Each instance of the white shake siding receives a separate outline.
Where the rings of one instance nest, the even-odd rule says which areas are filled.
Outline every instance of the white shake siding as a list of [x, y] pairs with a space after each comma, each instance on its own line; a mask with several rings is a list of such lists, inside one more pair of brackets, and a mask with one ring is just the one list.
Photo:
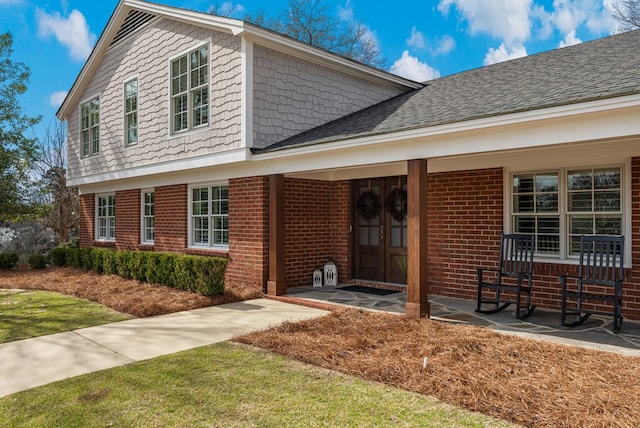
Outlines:
[[[81, 158], [79, 104], [75, 108], [68, 120], [68, 164], [69, 178], [147, 165], [240, 148], [241, 142], [241, 38], [165, 19], [154, 23], [138, 31], [108, 50], [81, 99], [83, 102], [95, 96], [100, 96], [100, 151], [98, 155]], [[175, 136], [170, 135], [169, 82], [169, 59], [210, 40], [210, 126]], [[124, 117], [123, 94], [124, 82], [137, 76], [139, 85], [138, 101], [139, 139], [138, 145], [124, 147]]]
[[254, 147], [263, 147], [388, 99], [403, 92], [398, 88], [376, 83], [326, 67], [298, 59], [261, 46], [254, 46], [254, 111]]

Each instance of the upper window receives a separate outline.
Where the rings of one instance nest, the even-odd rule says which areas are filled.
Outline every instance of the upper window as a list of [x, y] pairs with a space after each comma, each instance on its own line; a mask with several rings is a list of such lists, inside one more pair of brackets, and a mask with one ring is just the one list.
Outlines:
[[111, 241], [115, 240], [115, 195], [101, 195], [97, 197], [96, 224], [97, 233], [96, 235], [98, 240], [106, 240]]
[[125, 145], [132, 145], [138, 143], [138, 80], [135, 79], [125, 83], [124, 89], [124, 110], [125, 116], [124, 120], [125, 124]]
[[196, 246], [207, 246], [211, 247], [222, 246], [227, 246], [229, 242], [228, 208], [229, 198], [227, 185], [215, 185], [211, 186], [192, 187], [191, 191], [191, 225], [190, 223], [191, 235], [190, 244]]
[[209, 107], [208, 103], [209, 85], [209, 73], [208, 46], [203, 46], [171, 61], [171, 96], [172, 132], [178, 132], [191, 129], [208, 124]]
[[100, 103], [99, 96], [87, 102], [82, 103], [80, 108], [81, 114], [81, 153], [83, 157], [99, 153], [100, 145], [100, 132], [99, 128], [100, 112]]
[[517, 173], [512, 175], [512, 227], [514, 232], [536, 234], [536, 254], [540, 256], [549, 256], [564, 259], [579, 255], [580, 234], [624, 234], [622, 204], [622, 167], [599, 168], [571, 169], [555, 171], [528, 173]]

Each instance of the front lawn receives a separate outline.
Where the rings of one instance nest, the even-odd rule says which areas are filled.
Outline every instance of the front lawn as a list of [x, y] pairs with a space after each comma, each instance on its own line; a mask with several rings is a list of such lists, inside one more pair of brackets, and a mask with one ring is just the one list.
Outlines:
[[447, 427], [505, 427], [510, 425], [483, 415], [466, 411], [425, 396], [306, 365], [266, 352], [231, 343], [222, 343], [65, 380], [9, 396], [0, 399], [0, 412], [3, 426], [12, 427], [92, 426], [179, 427], [372, 427], [377, 426], [412, 427], [420, 426]]
[[110, 308], [87, 300], [52, 292], [29, 290], [0, 290], [0, 343], [7, 342], [56, 333], [92, 326], [115, 322], [133, 318], [131, 315], [120, 313]]

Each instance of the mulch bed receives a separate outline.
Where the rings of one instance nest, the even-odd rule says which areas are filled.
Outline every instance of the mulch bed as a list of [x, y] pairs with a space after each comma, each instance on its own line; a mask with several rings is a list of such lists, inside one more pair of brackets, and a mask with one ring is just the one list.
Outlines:
[[[322, 318], [295, 323], [286, 323], [276, 328], [239, 337], [236, 341], [266, 349], [308, 363], [423, 394], [434, 396], [446, 402], [519, 424], [534, 427], [640, 427], [640, 358], [583, 349], [508, 336], [474, 326], [450, 325], [424, 319], [415, 319], [402, 316], [348, 309], [336, 311]], [[423, 368], [424, 356], [428, 357], [427, 367]]]
[[44, 270], [31, 270], [20, 265], [18, 270], [0, 270], [0, 289], [29, 289], [53, 291], [97, 302], [121, 312], [140, 317], [158, 315], [262, 297], [262, 292], [252, 287], [226, 287], [223, 295], [209, 297], [193, 292], [178, 290], [160, 285], [143, 283], [136, 280], [130, 280], [114, 275], [102, 275], [73, 268], [48, 268]]

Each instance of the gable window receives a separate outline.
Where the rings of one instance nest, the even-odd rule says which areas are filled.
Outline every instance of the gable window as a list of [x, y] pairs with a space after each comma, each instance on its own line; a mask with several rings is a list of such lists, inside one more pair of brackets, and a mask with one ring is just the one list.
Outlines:
[[109, 195], [99, 195], [97, 198], [96, 223], [96, 236], [98, 240], [115, 241], [115, 195], [111, 194]]
[[624, 234], [622, 203], [622, 167], [567, 169], [552, 171], [513, 174], [511, 182], [511, 218], [513, 232], [534, 234], [536, 238], [536, 255], [564, 259], [576, 257], [579, 253], [580, 234]]
[[208, 102], [209, 88], [209, 73], [208, 46], [203, 46], [171, 61], [171, 120], [172, 132], [178, 132], [195, 128], [208, 124], [209, 106]]
[[99, 127], [100, 111], [100, 103], [99, 96], [87, 102], [82, 103], [80, 108], [81, 114], [81, 153], [83, 157], [89, 156], [99, 153], [100, 145], [100, 132]]
[[200, 186], [191, 188], [190, 202], [190, 244], [194, 246], [219, 247], [226, 247], [229, 242], [228, 207], [229, 198], [227, 185], [213, 185], [209, 186]]
[[153, 244], [154, 240], [154, 190], [146, 190], [142, 192], [142, 242], [148, 244]]
[[138, 79], [134, 79], [125, 83], [124, 90], [124, 99], [125, 107], [124, 105], [125, 121], [125, 145], [132, 145], [138, 142]]

